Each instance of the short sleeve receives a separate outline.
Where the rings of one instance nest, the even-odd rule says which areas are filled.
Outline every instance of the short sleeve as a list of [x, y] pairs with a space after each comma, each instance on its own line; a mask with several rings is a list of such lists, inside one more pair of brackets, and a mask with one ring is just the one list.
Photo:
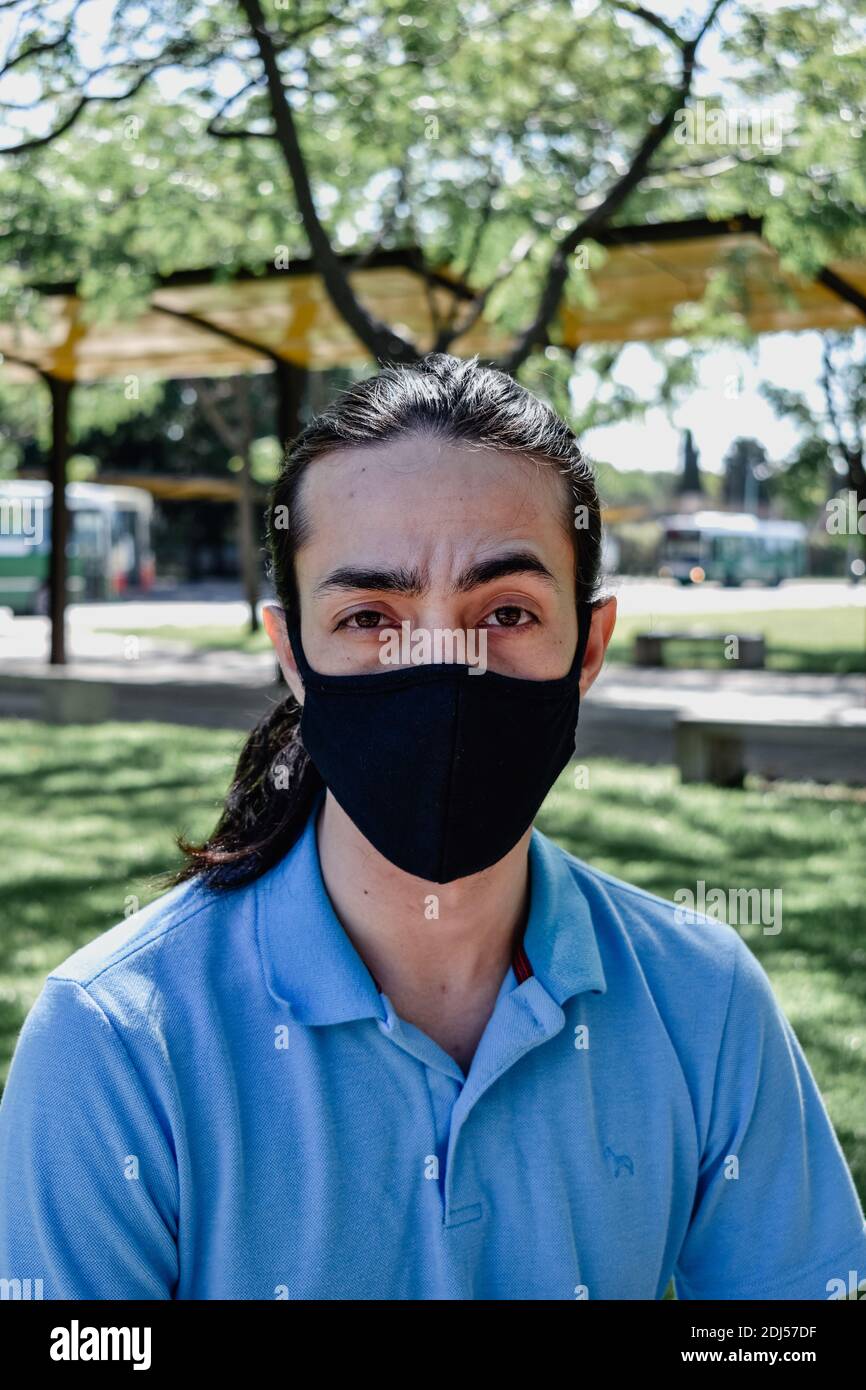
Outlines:
[[27, 1018], [18, 1040], [0, 1110], [0, 1278], [10, 1281], [11, 1296], [53, 1299], [170, 1299], [178, 1277], [176, 1233], [177, 1169], [169, 1136], [163, 1130], [141, 1079], [117, 1030], [87, 989], [71, 979], [50, 976]]
[[768, 976], [750, 949], [738, 938], [727, 1014], [717, 1060], [713, 1104], [690, 1223], [673, 1274], [679, 1299], [830, 1299], [841, 1286], [857, 1285], [866, 1275], [866, 1230], [863, 1212], [846, 1160], [799, 1042], [774, 995]]

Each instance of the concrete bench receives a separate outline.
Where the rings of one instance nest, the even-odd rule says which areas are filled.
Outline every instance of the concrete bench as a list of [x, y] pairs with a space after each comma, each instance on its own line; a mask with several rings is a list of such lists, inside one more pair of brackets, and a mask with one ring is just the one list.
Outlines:
[[747, 717], [721, 719], [686, 713], [680, 715], [675, 728], [675, 755], [682, 782], [703, 782], [725, 787], [741, 787], [748, 769], [748, 744], [774, 745], [792, 752], [805, 746], [814, 754], [816, 748], [823, 749], [825, 757], [843, 758], [847, 774], [843, 780], [857, 784], [866, 781], [866, 709], [862, 719], [853, 719], [847, 723], [817, 723], [804, 720], [782, 719], [771, 723]]
[[737, 639], [737, 656], [727, 658], [729, 665], [743, 669], [762, 669], [765, 665], [765, 638], [759, 634], [727, 634], [694, 630], [639, 633], [634, 638], [633, 661], [635, 665], [645, 667], [664, 666], [664, 644], [674, 641], [693, 643], [714, 648], [724, 655], [726, 644], [732, 637]]

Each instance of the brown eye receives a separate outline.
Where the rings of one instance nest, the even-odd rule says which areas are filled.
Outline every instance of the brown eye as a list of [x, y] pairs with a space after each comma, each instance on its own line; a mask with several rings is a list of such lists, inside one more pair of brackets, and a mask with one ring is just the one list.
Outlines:
[[494, 610], [494, 615], [500, 626], [512, 626], [519, 625], [520, 621], [520, 616], [525, 610], [517, 606], [504, 606]]
[[399, 625], [399, 621], [390, 617], [376, 610], [359, 610], [346, 616], [335, 624], [334, 630], [382, 632], [387, 628], [393, 628]]

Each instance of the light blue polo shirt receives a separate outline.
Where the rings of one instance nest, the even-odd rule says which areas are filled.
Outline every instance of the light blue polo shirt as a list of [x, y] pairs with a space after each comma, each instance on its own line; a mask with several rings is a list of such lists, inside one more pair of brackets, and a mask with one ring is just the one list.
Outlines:
[[660, 1299], [673, 1274], [680, 1299], [820, 1299], [866, 1275], [864, 1217], [848, 1168], [803, 1053], [758, 962], [734, 929], [712, 920], [678, 926], [673, 905], [591, 869], [534, 829], [530, 845], [531, 901], [523, 945], [533, 973], [520, 981], [510, 968], [468, 1074], [425, 1034], [396, 1016], [335, 916], [321, 879], [313, 811], [301, 838], [275, 869], [249, 887], [218, 896], [194, 882], [179, 886], [74, 954], [49, 977], [21, 1032], [0, 1114], [0, 1279], [41, 1281], [46, 1299]]

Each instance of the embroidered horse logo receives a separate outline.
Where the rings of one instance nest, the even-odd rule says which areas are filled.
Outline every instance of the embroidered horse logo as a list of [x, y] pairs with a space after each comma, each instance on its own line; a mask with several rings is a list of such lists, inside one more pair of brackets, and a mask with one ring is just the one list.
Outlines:
[[619, 1176], [621, 1169], [627, 1171], [630, 1175], [634, 1176], [634, 1165], [631, 1156], [627, 1154], [617, 1155], [610, 1146], [606, 1146], [603, 1152], [603, 1156], [612, 1161], [615, 1179]]

